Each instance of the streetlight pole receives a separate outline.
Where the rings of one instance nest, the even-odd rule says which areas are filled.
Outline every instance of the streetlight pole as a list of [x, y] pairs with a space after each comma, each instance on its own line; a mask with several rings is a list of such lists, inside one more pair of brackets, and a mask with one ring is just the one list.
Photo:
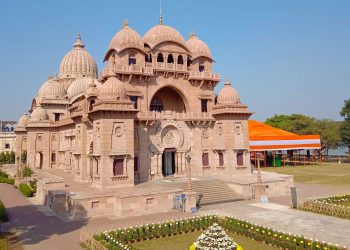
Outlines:
[[258, 181], [259, 184], [262, 183], [261, 171], [260, 166], [260, 157], [257, 162], [258, 172], [258, 177], [257, 175]]
[[190, 154], [187, 154], [186, 158], [187, 162], [187, 166], [188, 182], [188, 191], [192, 191], [192, 187], [191, 172], [191, 168], [190, 161], [191, 163], [191, 158]]

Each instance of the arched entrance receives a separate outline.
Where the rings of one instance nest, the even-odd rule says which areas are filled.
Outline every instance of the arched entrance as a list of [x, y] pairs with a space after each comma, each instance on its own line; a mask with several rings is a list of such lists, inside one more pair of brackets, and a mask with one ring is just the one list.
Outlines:
[[165, 148], [162, 155], [162, 173], [164, 177], [171, 176], [173, 176], [175, 173], [175, 153], [176, 153], [174, 148]]
[[178, 90], [174, 87], [170, 86], [166, 86], [158, 90], [154, 95], [151, 100], [150, 105], [150, 111], [159, 111], [157, 112], [166, 111], [172, 111], [180, 113], [186, 112], [186, 106], [187, 102], [184, 95]]
[[43, 156], [42, 152], [38, 152], [36, 153], [35, 162], [35, 167], [38, 169], [42, 169], [43, 163]]

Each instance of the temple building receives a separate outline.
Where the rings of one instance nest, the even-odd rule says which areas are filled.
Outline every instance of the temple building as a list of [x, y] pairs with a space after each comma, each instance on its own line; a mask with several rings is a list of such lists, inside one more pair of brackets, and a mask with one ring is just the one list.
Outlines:
[[57, 77], [50, 77], [41, 87], [32, 102], [29, 113], [21, 117], [15, 130], [16, 136], [16, 155], [27, 153], [26, 163], [33, 169], [60, 169], [73, 175], [75, 181], [88, 183], [97, 189], [134, 186], [152, 180], [186, 176], [187, 161], [186, 156], [190, 155], [192, 176], [230, 176], [234, 177], [251, 176], [247, 121], [251, 114], [246, 105], [242, 104], [238, 93], [228, 79], [216, 96], [214, 89], [221, 79], [219, 74], [212, 71], [214, 60], [208, 45], [193, 34], [186, 40], [177, 30], [161, 23], [153, 27], [142, 36], [130, 27], [128, 23], [124, 23], [122, 28], [114, 35], [104, 56], [104, 68], [99, 72], [93, 58], [86, 49], [79, 34], [72, 49], [63, 57]]

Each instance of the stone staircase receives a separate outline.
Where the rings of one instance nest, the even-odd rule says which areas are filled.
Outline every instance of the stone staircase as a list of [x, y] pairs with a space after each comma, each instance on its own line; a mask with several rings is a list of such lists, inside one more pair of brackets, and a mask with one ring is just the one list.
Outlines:
[[[241, 196], [228, 186], [226, 182], [220, 180], [214, 179], [203, 179], [205, 180], [192, 181], [192, 190], [197, 192], [197, 207], [208, 205], [224, 203], [242, 200], [244, 199]], [[179, 188], [187, 191], [187, 182], [183, 181], [168, 181], [167, 186]]]

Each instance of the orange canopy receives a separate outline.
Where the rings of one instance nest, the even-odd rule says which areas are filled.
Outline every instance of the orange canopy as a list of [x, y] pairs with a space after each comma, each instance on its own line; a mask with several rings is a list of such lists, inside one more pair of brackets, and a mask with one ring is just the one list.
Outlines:
[[299, 135], [279, 129], [270, 126], [260, 122], [253, 120], [248, 120], [249, 130], [249, 146], [251, 151], [279, 150], [304, 149], [321, 149], [320, 135]]

